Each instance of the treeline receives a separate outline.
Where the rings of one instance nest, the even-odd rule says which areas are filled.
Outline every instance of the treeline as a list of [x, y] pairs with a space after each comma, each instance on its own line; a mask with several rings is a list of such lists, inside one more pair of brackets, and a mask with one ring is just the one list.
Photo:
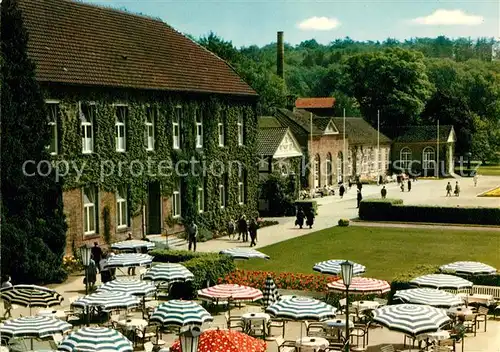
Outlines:
[[275, 108], [287, 106], [287, 96], [320, 97], [332, 96], [336, 98], [336, 114], [341, 115], [344, 108], [348, 116], [362, 116], [375, 125], [377, 112], [380, 111], [382, 127], [387, 134], [394, 135], [401, 126], [420, 124], [453, 124], [457, 133], [457, 154], [472, 152], [475, 158], [484, 161], [497, 161], [500, 157], [500, 61], [492, 61], [492, 47], [495, 40], [482, 38], [475, 40], [463, 38], [453, 40], [445, 37], [412, 39], [402, 42], [391, 39], [381, 42], [357, 42], [348, 38], [334, 41], [328, 45], [322, 45], [312, 39], [295, 46], [285, 45], [285, 75], [284, 80], [276, 76], [276, 47], [274, 43], [261, 47], [253, 46], [236, 49], [231, 43], [212, 33], [199, 39], [199, 43], [230, 63], [241, 76], [260, 94], [259, 108], [261, 114], [272, 114]]

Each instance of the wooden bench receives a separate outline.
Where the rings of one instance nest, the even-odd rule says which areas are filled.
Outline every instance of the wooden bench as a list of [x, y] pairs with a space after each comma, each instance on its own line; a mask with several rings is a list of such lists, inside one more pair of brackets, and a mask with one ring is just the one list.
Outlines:
[[472, 293], [475, 294], [479, 294], [492, 295], [495, 300], [500, 300], [500, 286], [490, 286], [476, 285], [472, 287]]

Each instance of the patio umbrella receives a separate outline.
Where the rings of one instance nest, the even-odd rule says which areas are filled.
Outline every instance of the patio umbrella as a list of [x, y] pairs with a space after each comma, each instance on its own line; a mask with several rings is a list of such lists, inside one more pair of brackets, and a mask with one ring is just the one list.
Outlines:
[[266, 279], [264, 288], [263, 293], [263, 301], [266, 306], [268, 306], [272, 304], [278, 300], [280, 296], [278, 290], [274, 281], [272, 277], [268, 276]]
[[497, 269], [489, 265], [480, 262], [466, 261], [459, 261], [444, 265], [439, 268], [442, 271], [446, 271], [453, 272], [457, 274], [475, 275], [486, 274], [495, 274], [497, 271]]
[[[329, 260], [327, 261], [319, 262], [314, 265], [313, 270], [321, 273], [335, 275], [341, 275], [341, 264], [346, 260]], [[353, 275], [359, 275], [365, 272], [366, 267], [360, 264], [356, 263], [352, 263], [353, 265]]]
[[183, 265], [175, 263], [165, 263], [163, 264], [156, 265], [146, 271], [146, 272], [143, 276], [143, 280], [161, 281], [170, 283], [179, 282], [191, 281], [194, 279], [194, 275], [186, 268]]
[[406, 303], [419, 304], [427, 305], [437, 307], [449, 308], [454, 306], [463, 305], [463, 301], [457, 296], [451, 293], [444, 291], [436, 289], [428, 288], [415, 288], [404, 290], [396, 291], [394, 298], [398, 299]]
[[247, 260], [253, 258], [258, 258], [267, 259], [271, 258], [267, 255], [254, 249], [250, 248], [233, 248], [229, 249], [223, 250], [218, 253], [228, 255], [236, 259], [242, 259]]
[[232, 284], [220, 284], [200, 290], [198, 292], [198, 297], [203, 299], [214, 300], [226, 300], [230, 299], [233, 301], [255, 301], [263, 298], [262, 292], [258, 289], [247, 286]]
[[70, 331], [73, 327], [72, 325], [64, 321], [55, 318], [43, 316], [28, 316], [4, 321], [0, 326], [0, 334], [2, 337], [15, 338], [23, 337], [30, 338], [45, 338], [55, 334], [64, 334]]
[[73, 307], [84, 308], [96, 307], [100, 307], [105, 310], [120, 309], [128, 309], [136, 307], [140, 304], [140, 300], [136, 297], [126, 293], [120, 292], [101, 291], [83, 297], [78, 299], [74, 302], [72, 304]]
[[193, 324], [194, 325], [200, 325], [204, 323], [213, 321], [212, 316], [201, 306], [197, 303], [192, 301], [172, 300], [161, 304], [154, 310], [150, 318], [150, 322], [157, 322], [163, 325], [170, 325], [181, 326]]
[[[207, 330], [201, 333], [199, 337], [198, 352], [266, 352], [266, 342], [262, 340], [255, 338], [234, 330], [227, 330], [218, 329], [214, 330]], [[170, 352], [182, 352], [181, 349], [180, 342], [177, 340], [170, 348]]]
[[467, 280], [457, 276], [444, 274], [430, 274], [418, 277], [410, 281], [410, 284], [420, 287], [424, 287], [440, 289], [453, 289], [457, 290], [467, 288], [471, 288], [473, 285], [473, 283]]
[[334, 318], [336, 314], [336, 308], [318, 300], [306, 297], [298, 297], [294, 296], [290, 298], [279, 300], [266, 308], [266, 313], [270, 314], [277, 318], [281, 318], [295, 320], [312, 320], [319, 321], [327, 319]]
[[[356, 293], [363, 294], [377, 293], [380, 294], [386, 293], [390, 291], [390, 285], [387, 281], [370, 278], [360, 277], [353, 277], [351, 283], [349, 287], [349, 293], [356, 294]], [[339, 292], [345, 292], [346, 288], [342, 280], [338, 280], [327, 284], [328, 291]]]
[[128, 279], [115, 279], [115, 280], [108, 282], [103, 285], [99, 287], [97, 292], [105, 291], [116, 292], [121, 292], [136, 296], [152, 296], [156, 292], [156, 288], [153, 284], [146, 282], [138, 280]]
[[10, 303], [26, 307], [37, 307], [50, 307], [60, 305], [64, 299], [61, 294], [51, 289], [45, 287], [33, 285], [15, 285], [15, 286], [4, 288], [0, 290], [0, 298]]
[[106, 265], [107, 268], [130, 267], [142, 266], [151, 264], [153, 257], [147, 254], [131, 253], [121, 253], [123, 254], [118, 254], [114, 256], [108, 257]]
[[446, 310], [425, 305], [405, 304], [399, 304], [395, 305], [391, 305], [378, 308], [373, 311], [373, 321], [380, 324], [390, 329], [404, 333], [414, 337], [419, 334], [435, 332], [451, 320], [447, 315]]
[[133, 347], [132, 342], [130, 341], [118, 331], [112, 329], [100, 327], [84, 327], [66, 336], [66, 337], [58, 347], [58, 351], [77, 352], [133, 352]]
[[155, 247], [155, 243], [153, 242], [146, 241], [140, 240], [124, 240], [126, 241], [117, 242], [111, 245], [112, 250], [113, 249], [120, 250], [134, 250], [139, 249], [145, 247], [149, 250], [153, 249]]

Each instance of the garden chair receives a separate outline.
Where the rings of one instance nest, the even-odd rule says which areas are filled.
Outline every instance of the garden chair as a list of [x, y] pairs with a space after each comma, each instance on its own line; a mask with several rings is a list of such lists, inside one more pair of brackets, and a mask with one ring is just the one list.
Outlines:
[[157, 334], [158, 325], [148, 325], [142, 329], [135, 329], [135, 333], [136, 339], [135, 338], [136, 346], [139, 341], [141, 345], [143, 345], [147, 342], [150, 342]]
[[225, 312], [225, 316], [227, 327], [229, 330], [234, 329], [239, 329], [242, 331], [244, 331], [244, 324], [241, 316], [230, 316], [228, 312]]
[[285, 339], [281, 337], [277, 337], [275, 340], [276, 343], [278, 348], [278, 352], [295, 352], [296, 350], [296, 345], [295, 341], [287, 340], [283, 340]]
[[493, 310], [494, 316], [494, 318], [496, 321], [497, 315], [500, 315], [500, 300], [498, 300], [495, 302], [496, 306]]
[[145, 343], [143, 347], [144, 347], [144, 351], [147, 352], [153, 352], [154, 345], [152, 344], [154, 343], [148, 342], [146, 343]]
[[456, 340], [452, 339], [447, 339], [445, 340], [439, 341], [438, 344], [439, 347], [444, 347], [447, 352], [456, 352]]
[[365, 347], [367, 343], [366, 339], [367, 339], [368, 330], [366, 326], [364, 325], [359, 324], [355, 324], [355, 326], [349, 329], [349, 333], [351, 341], [352, 342], [353, 342], [355, 337], [356, 339], [356, 346], [360, 345], [359, 344], [359, 340], [361, 339], [362, 341], [362, 345], [363, 349]]
[[247, 334], [253, 337], [257, 337], [265, 339], [266, 337], [266, 323], [264, 319], [260, 321], [255, 320], [251, 321], [247, 327]]
[[281, 336], [284, 337], [285, 333], [285, 327], [286, 321], [282, 319], [270, 319], [267, 325], [268, 333], [268, 335], [271, 335], [271, 328], [275, 327], [276, 328], [281, 328], [282, 330]]
[[324, 326], [323, 323], [317, 322], [311, 322], [305, 321], [306, 331], [306, 335], [312, 337], [326, 337], [327, 334]]
[[489, 311], [487, 307], [480, 306], [478, 309], [478, 313], [475, 315], [476, 329], [479, 328], [481, 323], [484, 323], [484, 331], [485, 333], [487, 329], [487, 325], [488, 313]]
[[61, 334], [56, 334], [52, 335], [52, 340], [49, 341], [49, 343], [52, 349], [57, 350], [59, 345], [62, 341], [63, 339], [63, 335]]
[[476, 336], [476, 330], [477, 325], [475, 319], [475, 315], [473, 314], [471, 315], [466, 315], [464, 318], [463, 326], [464, 326], [466, 332], [470, 332], [475, 334], [473, 335]]

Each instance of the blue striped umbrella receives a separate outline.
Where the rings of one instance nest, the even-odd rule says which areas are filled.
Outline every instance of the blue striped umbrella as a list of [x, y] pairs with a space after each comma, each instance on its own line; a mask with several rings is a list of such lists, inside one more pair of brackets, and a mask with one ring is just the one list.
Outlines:
[[156, 243], [147, 241], [139, 240], [124, 240], [126, 241], [117, 242], [111, 245], [112, 250], [113, 249], [120, 250], [134, 250], [145, 247], [149, 250], [154, 249]]
[[152, 263], [153, 257], [147, 254], [131, 253], [123, 253], [112, 256], [107, 259], [106, 268], [128, 267], [132, 267], [149, 265]]
[[121, 292], [136, 296], [152, 296], [156, 291], [156, 286], [150, 283], [138, 280], [128, 279], [116, 279], [106, 283], [98, 288], [98, 292], [102, 291]]
[[179, 282], [191, 281], [194, 279], [194, 275], [186, 268], [183, 265], [175, 263], [165, 263], [163, 264], [155, 265], [146, 272], [143, 276], [143, 280], [161, 281], [170, 283]]
[[73, 328], [72, 325], [66, 322], [55, 318], [43, 316], [28, 316], [4, 321], [0, 326], [0, 334], [2, 337], [15, 338], [23, 337], [30, 338], [45, 338], [55, 334], [64, 334], [68, 332]]
[[133, 352], [133, 347], [132, 342], [130, 341], [118, 331], [112, 329], [100, 327], [84, 327], [68, 335], [61, 343], [58, 347], [58, 351], [75, 352]]
[[196, 325], [200, 325], [204, 323], [213, 321], [212, 316], [201, 306], [195, 302], [179, 300], [171, 300], [158, 306], [153, 312], [150, 318], [150, 322], [157, 322], [163, 325], [170, 325], [181, 326], [193, 324]]
[[489, 274], [495, 274], [497, 271], [497, 269], [489, 265], [480, 262], [466, 261], [459, 261], [444, 265], [439, 268], [441, 271], [457, 273], [458, 274], [474, 275]]
[[[327, 261], [319, 262], [314, 265], [313, 270], [322, 273], [333, 275], [341, 275], [341, 264], [346, 260], [329, 260]], [[366, 267], [362, 265], [357, 263], [351, 262], [353, 265], [353, 275], [358, 275], [362, 274], [366, 271]]]
[[50, 307], [60, 305], [64, 299], [61, 294], [60, 294], [54, 290], [44, 287], [35, 285], [26, 285], [22, 284], [0, 289], [0, 295], [1, 299], [10, 303], [26, 307]]
[[406, 303], [418, 304], [422, 304], [437, 307], [449, 308], [455, 306], [463, 305], [463, 301], [457, 296], [451, 293], [445, 291], [429, 288], [416, 288], [414, 289], [400, 290], [395, 292], [394, 298], [398, 299]]
[[229, 255], [235, 259], [242, 259], [246, 260], [254, 258], [269, 259], [269, 256], [263, 253], [251, 248], [242, 248], [236, 247], [238, 248], [233, 248], [220, 251], [220, 255], [221, 254]]
[[120, 309], [128, 309], [136, 307], [140, 304], [140, 300], [136, 297], [126, 293], [120, 292], [101, 291], [88, 295], [78, 299], [74, 302], [72, 304], [73, 307], [83, 308], [94, 307], [100, 307], [105, 310]]
[[304, 297], [297, 297], [293, 296], [293, 297], [277, 301], [266, 308], [266, 312], [277, 318], [281, 318], [293, 320], [314, 320], [319, 321], [334, 318], [336, 314], [336, 308], [330, 305], [315, 299]]
[[452, 275], [440, 274], [430, 274], [418, 277], [410, 281], [410, 284], [420, 287], [425, 287], [441, 289], [455, 289], [457, 290], [466, 288], [470, 288], [474, 285], [472, 282], [457, 276]]

